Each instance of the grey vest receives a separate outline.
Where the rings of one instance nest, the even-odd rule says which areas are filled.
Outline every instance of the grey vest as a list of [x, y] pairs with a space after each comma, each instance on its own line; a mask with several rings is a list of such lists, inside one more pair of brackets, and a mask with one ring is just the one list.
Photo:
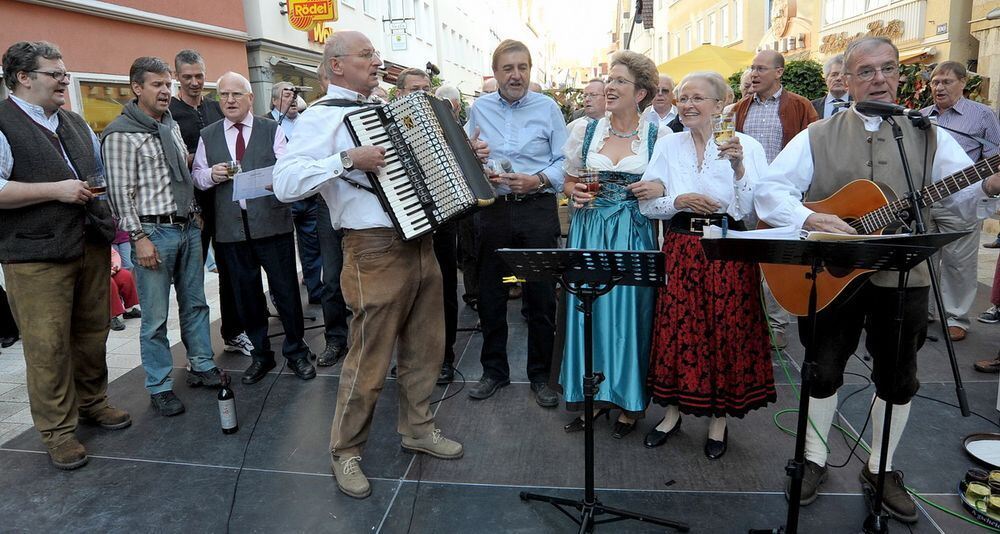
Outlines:
[[[239, 242], [289, 233], [293, 232], [293, 226], [290, 205], [280, 202], [272, 195], [246, 201], [246, 213], [250, 236], [246, 235], [243, 222], [243, 211], [238, 202], [232, 200], [233, 190], [233, 180], [215, 186], [215, 239], [221, 243]], [[240, 165], [243, 171], [274, 166], [276, 159], [272, 149], [278, 123], [270, 119], [254, 116], [251, 136]], [[201, 136], [205, 144], [208, 166], [231, 161], [231, 156], [225, 139], [224, 119], [202, 129]]]
[[[809, 125], [809, 138], [814, 166], [814, 179], [805, 197], [805, 201], [817, 201], [827, 198], [849, 182], [860, 179], [872, 180], [890, 187], [900, 199], [908, 190], [901, 158], [890, 125], [883, 120], [877, 133], [865, 131], [863, 120], [853, 111], [845, 111]], [[904, 143], [914, 181], [914, 186], [919, 190], [931, 183], [930, 168], [924, 181], [924, 168], [925, 143], [930, 164], [937, 149], [935, 134], [916, 129], [909, 122], [900, 120]], [[910, 272], [908, 287], [928, 286], [930, 282], [926, 265], [922, 263]], [[894, 272], [875, 273], [871, 279], [873, 284], [884, 287], [896, 287], [899, 275]], [[922, 211], [925, 222], [930, 220], [929, 209]]]
[[[85, 240], [110, 245], [115, 233], [115, 227], [107, 200], [93, 200], [84, 205], [69, 204], [56, 201], [50, 201], [14, 209], [0, 209], [0, 263], [26, 262], [60, 262], [80, 257], [83, 253]], [[55, 182], [79, 177], [83, 179], [95, 173], [97, 168], [90, 130], [81, 116], [68, 111], [58, 109], [59, 125], [55, 135], [36, 123], [10, 99], [0, 103], [0, 130], [9, 142], [14, 162], [9, 181], [35, 184]], [[74, 165], [76, 176], [68, 166], [58, 146], [59, 141]]]

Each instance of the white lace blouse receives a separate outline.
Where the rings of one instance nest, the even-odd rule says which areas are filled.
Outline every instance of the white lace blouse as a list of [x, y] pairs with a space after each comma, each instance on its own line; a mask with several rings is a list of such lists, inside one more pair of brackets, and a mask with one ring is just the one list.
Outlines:
[[[642, 174], [646, 169], [648, 162], [648, 142], [649, 122], [644, 117], [640, 120], [637, 139], [633, 138], [631, 145], [632, 154], [623, 158], [615, 164], [606, 156], [599, 153], [610, 135], [610, 123], [608, 117], [599, 119], [588, 151], [587, 164], [588, 168], [601, 171], [611, 171], [638, 174]], [[586, 131], [589, 121], [582, 121], [573, 126], [565, 143], [563, 150], [565, 156], [564, 169], [566, 173], [577, 176], [582, 166], [582, 149]], [[658, 139], [671, 132], [669, 128], [662, 127], [657, 130]]]
[[657, 141], [653, 156], [643, 176], [642, 180], [657, 180], [665, 186], [665, 195], [657, 199], [639, 202], [640, 212], [648, 217], [658, 219], [670, 219], [680, 211], [674, 206], [677, 196], [687, 193], [699, 193], [717, 200], [722, 206], [717, 213], [727, 213], [737, 220], [742, 220], [753, 211], [753, 186], [767, 169], [767, 162], [762, 145], [753, 138], [741, 133], [736, 133], [743, 148], [744, 157], [743, 161], [745, 172], [741, 180], [735, 182], [731, 162], [727, 159], [720, 159], [717, 145], [710, 139], [706, 144], [702, 167], [698, 168], [694, 141], [690, 132], [680, 132], [667, 135]]

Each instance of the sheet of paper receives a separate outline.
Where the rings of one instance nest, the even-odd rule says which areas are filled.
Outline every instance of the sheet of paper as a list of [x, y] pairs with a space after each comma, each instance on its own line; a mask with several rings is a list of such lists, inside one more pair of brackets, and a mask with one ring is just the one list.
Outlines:
[[273, 166], [243, 172], [236, 174], [233, 179], [233, 201], [250, 199], [273, 195], [273, 193], [270, 189], [273, 183]]
[[[728, 230], [725, 237], [736, 239], [781, 239], [796, 240], [800, 239], [799, 231], [793, 226], [744, 231]], [[708, 239], [723, 238], [723, 231], [721, 227], [715, 225], [711, 225], [704, 228], [704, 238]]]

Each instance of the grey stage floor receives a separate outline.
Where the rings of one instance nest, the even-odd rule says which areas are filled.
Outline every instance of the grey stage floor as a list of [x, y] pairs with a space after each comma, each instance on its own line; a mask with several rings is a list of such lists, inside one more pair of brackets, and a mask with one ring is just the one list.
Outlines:
[[[364, 452], [363, 466], [373, 485], [372, 497], [358, 502], [339, 493], [330, 472], [327, 447], [340, 367], [321, 368], [318, 378], [304, 383], [288, 373], [276, 373], [254, 386], [235, 385], [241, 428], [235, 435], [220, 433], [214, 391], [190, 389], [183, 384], [183, 348], [174, 347], [178, 393], [189, 411], [169, 420], [152, 414], [140, 367], [114, 381], [109, 388], [113, 402], [133, 413], [134, 425], [125, 431], [104, 432], [83, 426], [78, 433], [92, 455], [88, 466], [70, 473], [53, 470], [34, 429], [0, 445], [0, 532], [223, 532], [228, 528], [233, 532], [451, 533], [480, 532], [548, 533], [577, 531], [568, 519], [548, 504], [521, 502], [518, 492], [533, 491], [575, 498], [582, 495], [582, 434], [564, 434], [561, 426], [571, 417], [562, 409], [542, 410], [532, 401], [524, 372], [526, 327], [518, 312], [521, 301], [510, 301], [510, 353], [515, 382], [487, 401], [471, 401], [459, 382], [435, 392], [438, 398], [455, 395], [436, 405], [438, 426], [465, 445], [465, 458], [453, 462], [416, 457], [401, 450], [395, 428], [397, 406], [396, 383], [388, 380], [374, 419], [374, 429]], [[793, 439], [774, 424], [794, 429], [795, 413], [777, 413], [797, 405], [793, 389], [775, 358], [779, 403], [730, 423], [729, 452], [715, 463], [702, 456], [708, 422], [685, 417], [682, 431], [665, 446], [652, 450], [642, 447], [642, 436], [662, 415], [654, 406], [635, 432], [622, 440], [612, 440], [610, 421], [596, 424], [596, 477], [599, 498], [606, 504], [689, 522], [692, 532], [744, 532], [748, 529], [782, 526], [787, 508], [782, 492], [785, 462], [793, 453]], [[941, 342], [929, 342], [920, 354], [921, 398], [915, 399], [910, 422], [895, 460], [911, 487], [943, 506], [957, 510], [956, 482], [972, 464], [961, 449], [961, 439], [969, 433], [995, 430], [997, 378], [972, 372], [971, 362], [997, 353], [1000, 327], [975, 323], [967, 339], [955, 345], [972, 409], [985, 417], [962, 418], [955, 407], [954, 383]], [[800, 533], [857, 532], [867, 514], [857, 478], [862, 461], [851, 457], [848, 441], [832, 434], [830, 463], [847, 465], [833, 470], [819, 500], [803, 510]], [[849, 366], [861, 376], [848, 375], [840, 396], [846, 428], [862, 429], [872, 392], [860, 357]], [[923, 504], [923, 515], [915, 526], [890, 523], [892, 532], [972, 532], [980, 530]], [[479, 377], [480, 334], [462, 331], [456, 344], [460, 370], [470, 382]], [[602, 532], [664, 532], [645, 524], [623, 521], [598, 528]], [[249, 359], [224, 353], [217, 360], [237, 377]], [[324, 346], [319, 328], [309, 332], [309, 343], [316, 352]], [[475, 326], [475, 312], [463, 307], [459, 326]], [[803, 351], [794, 338], [787, 354], [799, 362]], [[985, 309], [988, 288], [982, 287], [974, 311]], [[798, 383], [797, 364], [788, 367], [794, 382]]]

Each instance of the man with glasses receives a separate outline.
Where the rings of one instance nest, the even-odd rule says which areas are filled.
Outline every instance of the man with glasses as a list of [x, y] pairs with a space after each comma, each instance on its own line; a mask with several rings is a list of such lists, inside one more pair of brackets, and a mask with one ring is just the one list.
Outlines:
[[[201, 129], [223, 118], [222, 111], [217, 101], [204, 94], [205, 88], [206, 67], [203, 57], [195, 50], [185, 49], [177, 53], [174, 61], [176, 78], [179, 83], [178, 95], [171, 98], [169, 110], [174, 120], [179, 126], [187, 152], [188, 167], [190, 168], [198, 145]], [[220, 331], [225, 351], [241, 353], [249, 357], [253, 347], [245, 333], [245, 329], [240, 319], [236, 306], [228, 269], [224, 259], [215, 258], [218, 273], [220, 314]], [[215, 217], [214, 213], [215, 191], [195, 189], [194, 195], [201, 211], [202, 226], [201, 233], [202, 257], [207, 259], [211, 244], [215, 237]]]
[[[929, 276], [925, 265], [911, 269], [903, 312], [902, 333], [897, 324], [897, 272], [875, 273], [854, 293], [818, 313], [815, 326], [818, 338], [809, 415], [812, 422], [806, 436], [806, 461], [801, 498], [802, 505], [814, 502], [827, 475], [825, 441], [837, 407], [837, 391], [842, 384], [845, 366], [857, 347], [862, 330], [866, 333], [866, 347], [873, 360], [872, 378], [877, 390], [871, 414], [873, 450], [859, 477], [865, 486], [874, 487], [880, 460], [880, 442], [888, 431], [887, 471], [884, 507], [889, 514], [903, 522], [916, 522], [919, 512], [904, 487], [901, 471], [892, 471], [892, 460], [909, 416], [911, 400], [918, 388], [916, 356], [926, 337]], [[773, 226], [791, 226], [808, 230], [854, 235], [855, 230], [838, 216], [810, 211], [802, 202], [825, 199], [851, 181], [868, 178], [886, 185], [902, 196], [908, 190], [901, 160], [890, 125], [879, 117], [862, 115], [853, 108], [813, 124], [794, 138], [773, 162], [755, 189], [755, 206], [761, 219]], [[899, 83], [898, 50], [888, 39], [871, 37], [854, 42], [845, 53], [847, 85], [851, 99], [895, 103]], [[912, 174], [918, 180], [925, 175], [925, 147], [933, 159], [927, 174], [935, 182], [972, 164], [970, 158], [945, 130], [921, 131], [905, 120], [899, 120]], [[985, 198], [1000, 193], [1000, 175], [994, 175], [940, 202], [968, 222], [977, 219], [977, 205], [986, 204], [980, 211], [984, 214], [991, 207]], [[808, 345], [813, 325], [803, 317], [798, 324], [802, 345]], [[883, 428], [886, 402], [893, 403], [891, 429]], [[917, 182], [917, 188], [930, 184]]]
[[140, 57], [133, 62], [129, 74], [132, 91], [136, 98], [126, 104], [121, 115], [104, 130], [102, 141], [109, 196], [122, 230], [128, 232], [133, 245], [134, 273], [143, 310], [139, 337], [141, 356], [151, 403], [161, 416], [173, 416], [184, 412], [184, 405], [174, 393], [171, 375], [174, 367], [167, 332], [171, 284], [176, 289], [181, 335], [190, 365], [186, 382], [192, 386], [220, 387], [220, 372], [216, 367], [210, 338], [209, 311], [204, 292], [204, 261], [201, 253], [201, 230], [194, 222], [194, 187], [187, 164], [187, 153], [181, 132], [169, 111], [172, 81], [169, 66], [159, 57]]
[[375, 103], [371, 91], [379, 84], [380, 55], [366, 35], [355, 31], [338, 31], [326, 42], [322, 64], [329, 84], [326, 95], [301, 116], [293, 142], [274, 168], [274, 192], [284, 203], [320, 193], [328, 204], [333, 228], [344, 232], [341, 288], [352, 314], [350, 330], [350, 347], [342, 366], [330, 441], [331, 465], [340, 491], [356, 499], [370, 496], [371, 486], [361, 469], [361, 453], [369, 435], [376, 402], [384, 385], [395, 347], [398, 361], [399, 415], [397, 425], [404, 449], [446, 459], [457, 459], [463, 455], [462, 445], [444, 437], [435, 426], [430, 401], [444, 356], [444, 326], [441, 273], [434, 255], [431, 235], [403, 242], [373, 192], [366, 173], [376, 173], [386, 165], [383, 147], [355, 145], [343, 120], [346, 114]]
[[566, 125], [566, 130], [568, 134], [578, 122], [598, 120], [604, 116], [606, 111], [605, 90], [605, 85], [604, 80], [595, 78], [589, 81], [583, 91], [583, 108], [574, 113], [574, 119]]
[[681, 123], [678, 115], [678, 111], [674, 103], [674, 82], [670, 76], [660, 74], [657, 91], [653, 99], [650, 107], [645, 112], [649, 121], [662, 127], [666, 127], [675, 132], [683, 131], [684, 127]]
[[110, 431], [130, 426], [131, 415], [108, 404], [106, 348], [110, 317], [109, 296], [110, 244], [116, 231], [107, 202], [91, 193], [85, 179], [100, 172], [101, 164], [98, 139], [81, 116], [62, 108], [67, 103], [70, 78], [58, 47], [47, 42], [19, 42], [10, 46], [2, 57], [4, 81], [12, 95], [0, 104], [0, 226], [0, 257], [12, 311], [21, 330], [31, 417], [54, 466], [66, 470], [79, 468], [88, 462], [87, 452], [74, 434], [79, 422], [88, 422]]
[[824, 79], [829, 94], [811, 101], [814, 108], [819, 118], [827, 118], [847, 108], [836, 105], [850, 102], [843, 73], [844, 67], [844, 54], [838, 54], [828, 59], [823, 65]]
[[[972, 232], [968, 235], [946, 245], [940, 250], [940, 287], [945, 310], [936, 313], [947, 322], [949, 336], [954, 341], [963, 340], [971, 324], [968, 314], [975, 299], [978, 286], [977, 274], [979, 239], [981, 226], [979, 221], [967, 221], [957, 217], [945, 208], [934, 204], [928, 224], [928, 232]], [[945, 60], [932, 70], [930, 83], [934, 104], [921, 109], [921, 113], [935, 119], [941, 125], [968, 134], [985, 138], [991, 145], [981, 146], [979, 142], [955, 133], [950, 133], [973, 161], [994, 155], [1000, 142], [1000, 127], [996, 116], [988, 106], [966, 99], [963, 94], [967, 79], [967, 69], [959, 62]], [[995, 305], [980, 316], [980, 320], [1000, 320], [1000, 313]], [[936, 307], [931, 303], [931, 314]]]

